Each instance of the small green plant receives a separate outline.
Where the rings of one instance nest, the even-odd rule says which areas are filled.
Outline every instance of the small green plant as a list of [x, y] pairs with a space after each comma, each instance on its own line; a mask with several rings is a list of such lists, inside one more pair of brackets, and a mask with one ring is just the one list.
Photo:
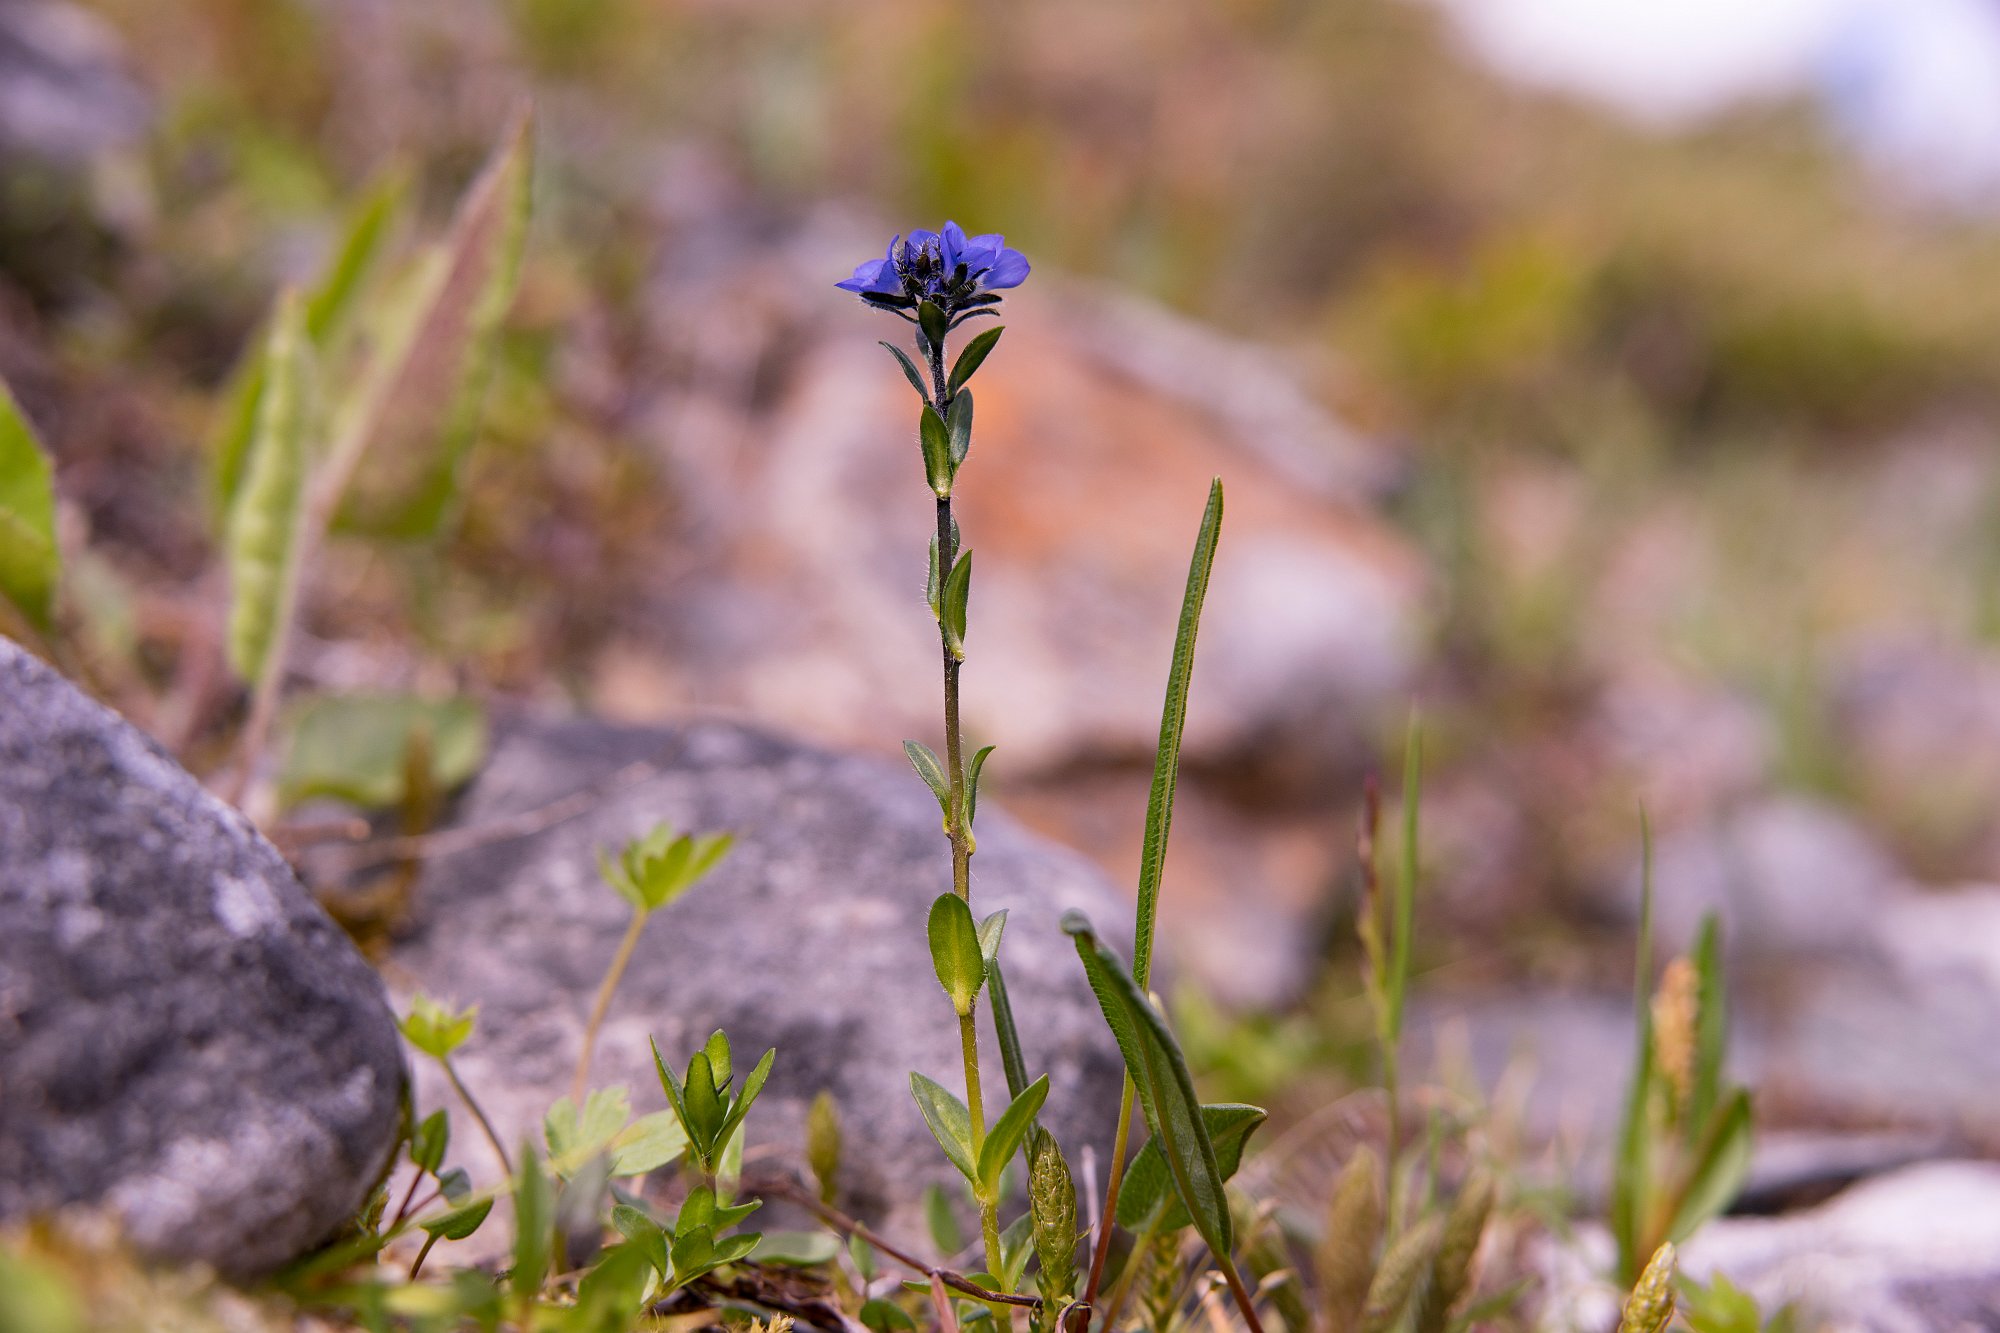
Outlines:
[[1797, 1307], [1788, 1302], [1766, 1316], [1755, 1298], [1718, 1272], [1705, 1284], [1682, 1278], [1678, 1297], [1679, 1315], [1692, 1333], [1794, 1333], [1802, 1324]]
[[1711, 912], [1702, 922], [1691, 954], [1667, 965], [1656, 990], [1651, 983], [1653, 889], [1650, 828], [1642, 826], [1642, 894], [1636, 974], [1636, 1053], [1614, 1157], [1610, 1223], [1618, 1246], [1618, 1278], [1625, 1285], [1638, 1281], [1643, 1265], [1665, 1245], [1682, 1243], [1732, 1202], [1748, 1170], [1753, 1132], [1750, 1094], [1726, 1081], [1727, 1006], [1719, 918]]
[[740, 1091], [731, 1093], [734, 1076], [729, 1038], [719, 1029], [690, 1058], [684, 1076], [677, 1076], [654, 1044], [653, 1054], [661, 1085], [686, 1135], [691, 1162], [711, 1187], [725, 1167], [732, 1146], [740, 1157], [741, 1145], [735, 1135], [768, 1079], [777, 1052], [767, 1049], [746, 1079]]

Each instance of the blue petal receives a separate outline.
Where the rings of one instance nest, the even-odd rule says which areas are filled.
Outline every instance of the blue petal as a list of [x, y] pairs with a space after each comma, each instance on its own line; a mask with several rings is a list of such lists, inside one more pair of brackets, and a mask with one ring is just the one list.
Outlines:
[[900, 280], [893, 264], [887, 260], [871, 260], [858, 265], [850, 278], [836, 283], [837, 288], [857, 293], [870, 292], [895, 293], [901, 290]]
[[1004, 248], [1004, 240], [1000, 234], [984, 234], [971, 238], [966, 244], [964, 258], [970, 273], [976, 275], [991, 267], [999, 258]]
[[1030, 273], [1030, 266], [1024, 255], [1012, 248], [1004, 248], [981, 280], [982, 287], [995, 290], [1010, 288], [1020, 285]]
[[967, 262], [967, 237], [962, 227], [954, 221], [947, 221], [942, 230], [940, 251], [944, 269], [948, 274], [961, 262]]
[[927, 247], [934, 246], [940, 241], [937, 233], [925, 230], [919, 229], [913, 231], [909, 234], [908, 241], [909, 248], [913, 252], [919, 251]]

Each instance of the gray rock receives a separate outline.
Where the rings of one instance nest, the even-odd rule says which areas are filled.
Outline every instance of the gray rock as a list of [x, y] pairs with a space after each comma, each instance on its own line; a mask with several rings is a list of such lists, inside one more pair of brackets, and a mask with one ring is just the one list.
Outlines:
[[363, 1204], [397, 1141], [404, 1066], [380, 981], [264, 840], [148, 739], [9, 642], [0, 638], [0, 1217], [15, 1218], [73, 1204], [107, 1206], [139, 1249], [158, 1258], [208, 1261], [231, 1276], [267, 1271], [325, 1240]]
[[[837, 756], [726, 723], [669, 730], [568, 722], [507, 728], [467, 800], [459, 823], [471, 830], [535, 809], [643, 763], [648, 775], [608, 787], [587, 814], [528, 836], [432, 861], [418, 889], [419, 932], [391, 957], [391, 986], [479, 1009], [478, 1030], [454, 1062], [509, 1144], [539, 1132], [547, 1107], [567, 1093], [586, 1013], [628, 919], [629, 907], [599, 880], [595, 857], [665, 820], [685, 830], [734, 830], [736, 848], [712, 875], [649, 922], [600, 1037], [591, 1085], [627, 1084], [640, 1112], [665, 1106], [648, 1050], [648, 1036], [679, 1063], [715, 1028], [727, 1030], [742, 1062], [776, 1047], [774, 1075], [749, 1124], [748, 1151], [798, 1158], [806, 1104], [823, 1088], [838, 1100], [845, 1132], [844, 1198], [864, 1216], [886, 1217], [915, 1203], [924, 1184], [957, 1179], [927, 1132], [908, 1089], [913, 1069], [957, 1089], [961, 1070], [955, 1019], [932, 971], [923, 924], [929, 903], [949, 885], [949, 859], [935, 804], [917, 777], [872, 759]], [[975, 911], [1011, 910], [1002, 956], [1031, 1075], [1047, 1070], [1053, 1084], [1044, 1119], [1073, 1156], [1085, 1142], [1105, 1145], [1114, 1120], [1122, 1066], [1058, 914], [1080, 906], [1114, 939], [1131, 911], [1079, 857], [1027, 835], [998, 809], [983, 804], [973, 874]], [[1005, 1094], [1000, 1063], [989, 1041], [984, 1060], [989, 1115]], [[449, 1090], [428, 1069], [419, 1073], [420, 1106], [448, 1105]]]
[[1682, 1250], [1682, 1271], [1702, 1280], [1719, 1271], [1755, 1295], [1767, 1314], [1785, 1302], [1797, 1302], [1813, 1327], [1864, 1333], [1916, 1333], [1992, 1329], [2000, 1322], [2000, 1164], [1957, 1161], [1914, 1166], [1861, 1183], [1818, 1208], [1770, 1219], [1724, 1218], [1703, 1229]]

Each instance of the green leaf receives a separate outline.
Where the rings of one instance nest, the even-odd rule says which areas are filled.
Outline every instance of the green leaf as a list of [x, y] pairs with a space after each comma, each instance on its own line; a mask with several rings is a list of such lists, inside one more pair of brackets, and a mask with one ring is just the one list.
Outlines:
[[629, 1244], [610, 1247], [578, 1281], [577, 1301], [563, 1327], [581, 1333], [590, 1330], [624, 1329], [631, 1326], [633, 1317], [640, 1309], [651, 1280], [653, 1256], [642, 1247]]
[[993, 349], [1004, 331], [1004, 327], [994, 327], [981, 332], [966, 343], [956, 360], [948, 380], [948, 392], [956, 392], [970, 379]]
[[484, 393], [496, 365], [500, 327], [517, 289], [531, 208], [533, 167], [533, 125], [524, 115], [514, 123], [461, 201], [447, 237], [423, 258], [403, 299], [387, 310], [393, 318], [376, 332], [376, 352], [335, 426], [336, 452], [366, 451], [373, 461], [360, 470], [339, 515], [342, 527], [408, 539], [434, 536], [452, 509], [462, 462], [475, 434]]
[[946, 423], [951, 464], [954, 473], [964, 461], [969, 451], [974, 414], [974, 400], [970, 390], [961, 390], [950, 399], [946, 414]]
[[1045, 1073], [1013, 1100], [988, 1131], [979, 1154], [977, 1183], [984, 1197], [996, 1197], [1001, 1175], [1033, 1125], [1048, 1093], [1048, 1078]]
[[706, 1051], [696, 1051], [691, 1058], [684, 1086], [686, 1099], [687, 1129], [692, 1143], [703, 1155], [711, 1155], [722, 1146], [722, 1127], [728, 1109], [721, 1097], [711, 1063]]
[[1221, 478], [1214, 479], [1194, 546], [1172, 655], [1146, 818], [1139, 882], [1133, 969], [1142, 996], [1149, 981], [1158, 901], [1178, 779], [1179, 761], [1200, 616], [1210, 579], [1224, 508]]
[[1223, 1177], [1184, 1058], [1165, 1022], [1114, 951], [1100, 943], [1086, 916], [1073, 910], [1064, 914], [1062, 927], [1074, 937], [1090, 983], [1116, 1039], [1154, 1137], [1159, 1140], [1170, 1177], [1195, 1226], [1219, 1261], [1227, 1264], [1234, 1241]]
[[682, 1084], [661, 1054], [656, 1041], [649, 1038], [660, 1083], [669, 1100], [670, 1106], [692, 1142], [696, 1136], [696, 1129], [690, 1118], [685, 1092]]
[[650, 913], [673, 901], [708, 874], [733, 847], [733, 834], [721, 833], [696, 836], [681, 833], [664, 821], [625, 845], [615, 858], [600, 850], [597, 861], [602, 878], [641, 913]]
[[703, 1053], [707, 1058], [715, 1089], [720, 1094], [725, 1092], [733, 1078], [732, 1051], [726, 1032], [719, 1029], [711, 1033], [704, 1045]]
[[55, 535], [55, 507], [51, 467], [30, 426], [4, 383], [0, 383], [0, 593], [36, 627], [46, 632], [52, 627], [55, 592], [60, 572], [60, 558]]
[[630, 1121], [629, 1093], [624, 1086], [615, 1086], [590, 1092], [581, 1111], [568, 1097], [559, 1099], [544, 1117], [544, 1137], [550, 1156], [550, 1167], [559, 1176], [567, 1176], [589, 1158], [606, 1148]]
[[964, 1103], [941, 1085], [919, 1073], [914, 1072], [910, 1075], [912, 1091], [927, 1124], [946, 1156], [968, 1181], [976, 1181], [977, 1175], [971, 1147], [970, 1115]]
[[920, 330], [932, 348], [942, 348], [948, 331], [948, 321], [941, 309], [933, 302], [927, 300], [920, 303], [918, 310], [918, 321]]
[[409, 1149], [411, 1161], [420, 1171], [434, 1176], [439, 1170], [449, 1143], [449, 1126], [445, 1111], [439, 1110], [424, 1118], [412, 1133]]
[[931, 404], [930, 388], [925, 381], [923, 373], [909, 355], [895, 344], [882, 340], [879, 345], [885, 348], [895, 357], [911, 385], [918, 393], [927, 406]]
[[404, 1035], [416, 1049], [439, 1060], [445, 1059], [471, 1036], [475, 1026], [477, 1006], [454, 1012], [420, 993], [413, 997], [411, 1011], [400, 1024]]
[[1003, 972], [996, 952], [987, 961], [987, 989], [996, 1036], [1001, 1052], [1004, 1072], [1010, 1098], [1019, 1096], [1027, 1085], [1026, 1068], [1018, 1031], [1008, 998]]
[[514, 1192], [516, 1234], [510, 1285], [517, 1299], [527, 1301], [538, 1295], [549, 1270], [553, 1252], [554, 1199], [549, 1180], [543, 1171], [532, 1142], [524, 1140], [521, 1146]]
[[835, 1237], [824, 1231], [776, 1231], [763, 1233], [751, 1255], [755, 1262], [813, 1267], [831, 1263], [839, 1254], [839, 1243]]
[[922, 1199], [927, 1231], [938, 1253], [948, 1259], [963, 1248], [965, 1243], [949, 1197], [943, 1189], [933, 1183], [924, 1188]]
[[818, 1186], [821, 1202], [831, 1204], [836, 1196], [842, 1146], [842, 1136], [837, 1106], [830, 1090], [821, 1089], [809, 1105], [806, 1127], [807, 1161]]
[[948, 781], [942, 765], [935, 753], [919, 742], [907, 740], [903, 743], [904, 752], [920, 777], [932, 791], [942, 811], [948, 819], [950, 795]]
[[966, 762], [964, 780], [967, 808], [966, 812], [968, 829], [975, 817], [980, 778], [986, 760], [997, 747], [993, 745], [987, 745], [974, 752]]
[[978, 939], [985, 975], [989, 978], [996, 963], [1008, 915], [1006, 908], [989, 915], [980, 922], [978, 928]]
[[1727, 999], [1722, 964], [1720, 917], [1712, 911], [1703, 918], [1692, 957], [1697, 979], [1696, 1045], [1688, 1104], [1684, 1113], [1688, 1146], [1693, 1149], [1703, 1128], [1707, 1126], [1720, 1097], [1727, 1036]]
[[446, 1212], [419, 1222], [420, 1229], [445, 1241], [462, 1240], [474, 1234], [484, 1222], [494, 1206], [494, 1199], [486, 1197], [452, 1209]]
[[934, 901], [928, 916], [928, 934], [931, 953], [937, 977], [958, 1015], [964, 1017], [971, 1013], [986, 972], [979, 931], [964, 900], [947, 891]]
[[279, 779], [279, 800], [287, 809], [312, 798], [329, 797], [369, 809], [392, 809], [409, 797], [409, 758], [413, 737], [422, 732], [433, 792], [450, 792], [475, 776], [487, 753], [488, 731], [484, 710], [474, 699], [462, 698], [434, 700], [406, 694], [317, 695], [291, 713], [290, 734]]
[[454, 1167], [443, 1171], [437, 1178], [440, 1194], [448, 1201], [455, 1204], [463, 1202], [471, 1193], [471, 1179], [469, 1174], [463, 1167]]
[[282, 296], [265, 351], [265, 385], [241, 484], [230, 512], [226, 544], [232, 594], [227, 643], [230, 665], [245, 682], [260, 681], [276, 641], [292, 614], [303, 494], [312, 429], [313, 377], [299, 294], [289, 290]]
[[672, 1274], [668, 1238], [663, 1228], [648, 1214], [641, 1209], [630, 1205], [620, 1204], [612, 1208], [611, 1221], [616, 1230], [643, 1253], [662, 1278], [670, 1278]]
[[1410, 946], [1413, 935], [1414, 903], [1419, 867], [1419, 818], [1422, 763], [1422, 735], [1419, 720], [1413, 715], [1409, 724], [1405, 748], [1401, 848], [1394, 894], [1395, 932], [1390, 949], [1390, 960], [1386, 982], [1388, 1041], [1393, 1044], [1400, 1040], [1408, 983]]
[[966, 634], [972, 552], [968, 550], [961, 554], [947, 577], [943, 593], [943, 624], [948, 645], [955, 658], [961, 660], [965, 657], [964, 644]]
[[[1152, 1228], [1169, 1231], [1190, 1225], [1191, 1220], [1175, 1193], [1172, 1177], [1157, 1140], [1149, 1140], [1134, 1158], [1125, 1175], [1117, 1205], [1118, 1224], [1136, 1233]], [[1201, 1107], [1202, 1120], [1215, 1150], [1218, 1168], [1225, 1182], [1239, 1169], [1249, 1136], [1267, 1119], [1264, 1109], [1247, 1104], [1221, 1103]]]
[[670, 1109], [649, 1114], [634, 1121], [611, 1140], [612, 1176], [620, 1178], [647, 1174], [672, 1162], [686, 1150], [688, 1143], [685, 1131], [676, 1115]]
[[950, 440], [946, 424], [933, 407], [927, 403], [921, 410], [919, 440], [929, 486], [938, 497], [945, 498], [951, 494], [953, 475]]
[[742, 1091], [732, 1105], [723, 1125], [722, 1138], [726, 1144], [729, 1137], [741, 1125], [769, 1078], [775, 1059], [775, 1049], [768, 1049], [762, 1056], [745, 1083]]
[[856, 1315], [860, 1322], [874, 1333], [916, 1333], [917, 1326], [914, 1320], [897, 1305], [878, 1297], [867, 1300]]
[[1722, 1212], [1738, 1194], [1748, 1171], [1752, 1147], [1752, 1118], [1749, 1094], [1738, 1088], [1710, 1124], [1691, 1167], [1665, 1239], [1678, 1245], [1694, 1233], [1699, 1227]]
[[1649, 820], [1642, 808], [1640, 815], [1642, 864], [1640, 912], [1635, 961], [1635, 1051], [1633, 1071], [1625, 1100], [1613, 1166], [1609, 1219], [1618, 1250], [1619, 1282], [1628, 1289], [1638, 1278], [1651, 1253], [1639, 1253], [1641, 1217], [1646, 1205], [1647, 1168], [1646, 1121], [1654, 1075], [1650, 996], [1653, 910], [1652, 846]]

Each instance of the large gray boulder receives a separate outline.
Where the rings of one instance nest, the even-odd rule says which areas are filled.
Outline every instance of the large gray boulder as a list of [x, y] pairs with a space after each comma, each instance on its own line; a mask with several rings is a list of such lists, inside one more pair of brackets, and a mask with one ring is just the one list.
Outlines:
[[[432, 861], [418, 888], [419, 931], [391, 956], [391, 988], [479, 1008], [477, 1032], [453, 1061], [508, 1143], [535, 1136], [552, 1101], [567, 1094], [586, 1014], [630, 915], [626, 903], [599, 880], [597, 857], [665, 820], [688, 831], [734, 830], [736, 847], [712, 876], [660, 911], [647, 926], [599, 1040], [592, 1086], [627, 1085], [640, 1112], [665, 1106], [647, 1044], [650, 1035], [678, 1065], [716, 1027], [727, 1030], [743, 1068], [768, 1046], [779, 1051], [770, 1084], [749, 1123], [748, 1150], [798, 1160], [806, 1105], [823, 1088], [838, 1100], [845, 1132], [844, 1200], [868, 1217], [905, 1216], [925, 1184], [955, 1180], [910, 1097], [909, 1072], [921, 1071], [957, 1090], [962, 1069], [955, 1018], [934, 974], [924, 934], [927, 905], [949, 885], [949, 858], [935, 803], [916, 775], [869, 758], [835, 755], [730, 724], [707, 723], [670, 731], [577, 721], [508, 727], [463, 807], [460, 827], [508, 832], [509, 820], [596, 785], [600, 796], [580, 818]], [[1069, 1150], [1109, 1141], [1122, 1074], [1118, 1054], [1058, 915], [1069, 906], [1085, 908], [1110, 938], [1129, 940], [1130, 908], [1081, 857], [1028, 835], [991, 804], [982, 804], [972, 880], [976, 913], [1011, 910], [1002, 956], [1031, 1076], [1048, 1071], [1052, 1087], [1044, 1120]], [[419, 1109], [455, 1104], [433, 1070], [419, 1070]], [[1000, 1062], [989, 1041], [984, 1066], [990, 1116], [1005, 1093]]]
[[107, 1207], [140, 1251], [162, 1259], [207, 1261], [231, 1276], [266, 1272], [329, 1238], [362, 1205], [397, 1144], [404, 1065], [380, 981], [265, 840], [138, 731], [11, 643], [0, 638], [0, 1220], [78, 1205]]

